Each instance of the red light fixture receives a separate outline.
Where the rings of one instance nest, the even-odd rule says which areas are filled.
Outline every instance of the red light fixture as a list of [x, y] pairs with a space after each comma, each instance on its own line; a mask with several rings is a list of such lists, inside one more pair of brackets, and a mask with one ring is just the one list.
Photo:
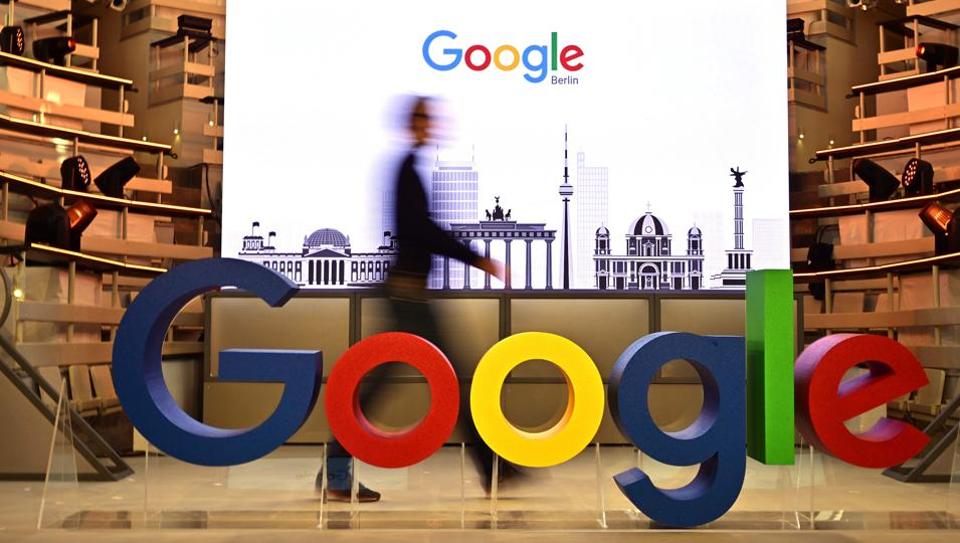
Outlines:
[[33, 55], [35, 59], [43, 62], [47, 62], [62, 66], [66, 65], [66, 56], [73, 53], [75, 51], [77, 43], [73, 38], [59, 36], [61, 37], [51, 37], [35, 40], [32, 45]]
[[927, 66], [926, 72], [930, 72], [955, 66], [958, 62], [958, 48], [954, 46], [941, 43], [931, 42], [917, 44], [916, 53], [917, 58], [925, 61]]
[[937, 255], [949, 254], [960, 251], [960, 221], [954, 212], [946, 208], [937, 202], [932, 202], [923, 208], [919, 214], [920, 218], [925, 225], [935, 236], [935, 251]]

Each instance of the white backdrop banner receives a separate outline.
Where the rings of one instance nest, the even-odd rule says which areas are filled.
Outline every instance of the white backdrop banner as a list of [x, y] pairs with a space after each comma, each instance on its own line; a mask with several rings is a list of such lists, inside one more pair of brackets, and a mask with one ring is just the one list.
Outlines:
[[[367, 286], [383, 280], [393, 254], [390, 191], [398, 164], [409, 150], [398, 127], [410, 95], [435, 96], [441, 121], [436, 143], [420, 148], [418, 164], [435, 220], [481, 254], [488, 244], [493, 257], [504, 260], [510, 250], [513, 288], [641, 289], [680, 290], [741, 288], [746, 268], [789, 268], [785, 8], [784, 2], [687, 0], [681, 10], [669, 3], [542, 0], [471, 3], [430, 0], [414, 2], [321, 2], [302, 0], [283, 2], [283, 19], [269, 17], [262, 2], [233, 2], [227, 12], [230, 41], [226, 72], [223, 255], [256, 261], [280, 271], [309, 289]], [[478, 270], [466, 275], [461, 264], [437, 262], [432, 287], [488, 288]]]

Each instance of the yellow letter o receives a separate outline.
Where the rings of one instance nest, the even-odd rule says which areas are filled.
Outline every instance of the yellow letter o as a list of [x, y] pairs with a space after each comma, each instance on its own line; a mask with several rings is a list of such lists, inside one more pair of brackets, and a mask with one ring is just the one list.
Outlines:
[[[489, 349], [481, 359], [474, 373], [470, 395], [471, 412], [478, 433], [494, 452], [512, 463], [530, 467], [547, 467], [563, 463], [573, 458], [591, 442], [601, 423], [604, 410], [604, 388], [598, 369], [588, 354], [575, 343], [559, 335], [537, 332], [515, 334], [502, 340]], [[519, 429], [507, 420], [501, 408], [501, 389], [510, 371], [528, 360], [546, 360], [557, 366], [565, 377], [568, 387], [568, 398], [566, 412], [552, 428], [539, 432], [529, 432]]]
[[[503, 71], [510, 71], [516, 68], [520, 61], [520, 54], [515, 47], [508, 45], [502, 45], [497, 47], [493, 54], [493, 61], [497, 68]], [[508, 64], [504, 64], [501, 59], [501, 54], [505, 51], [509, 51], [512, 56], [512, 61]]]

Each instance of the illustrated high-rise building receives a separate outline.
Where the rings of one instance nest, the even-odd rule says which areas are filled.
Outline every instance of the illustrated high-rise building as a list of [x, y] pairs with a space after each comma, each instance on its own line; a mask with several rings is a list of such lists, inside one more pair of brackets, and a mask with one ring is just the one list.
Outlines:
[[[479, 218], [478, 193], [479, 174], [475, 166], [475, 157], [471, 156], [470, 161], [441, 161], [438, 153], [432, 169], [430, 181], [430, 212], [433, 219], [440, 227], [449, 230], [452, 223], [465, 223], [475, 221]], [[465, 273], [471, 273], [469, 266], [458, 263], [449, 270], [450, 288], [463, 288]], [[429, 282], [430, 288], [442, 288], [443, 278], [440, 272], [442, 263], [439, 257], [435, 257]]]
[[752, 224], [752, 235], [751, 242], [754, 252], [752, 265], [756, 269], [774, 269], [787, 267], [790, 261], [789, 230], [788, 224], [786, 220], [770, 218], [766, 219], [753, 219]]
[[608, 167], [587, 166], [584, 152], [577, 152], [577, 174], [576, 178], [577, 188], [574, 252], [573, 266], [575, 271], [574, 287], [579, 288], [592, 288], [597, 286], [594, 259], [595, 234], [600, 228], [609, 224], [608, 212], [609, 206], [608, 198], [609, 190]]
[[752, 251], [745, 248], [744, 231], [744, 204], [743, 197], [745, 188], [742, 182], [742, 177], [747, 173], [737, 170], [733, 175], [736, 179], [736, 183], [733, 188], [734, 202], [734, 248], [726, 251], [726, 268], [719, 274], [710, 279], [721, 281], [715, 288], [728, 289], [744, 289], [746, 284], [746, 272], [752, 268]]
[[561, 196], [563, 205], [563, 216], [561, 250], [562, 251], [561, 272], [561, 280], [562, 288], [566, 290], [570, 288], [571, 265], [571, 257], [570, 221], [569, 208], [570, 201], [574, 193], [573, 185], [569, 181], [568, 154], [568, 138], [566, 126], [565, 125], [564, 140], [564, 158], [563, 181], [559, 188], [559, 195]]

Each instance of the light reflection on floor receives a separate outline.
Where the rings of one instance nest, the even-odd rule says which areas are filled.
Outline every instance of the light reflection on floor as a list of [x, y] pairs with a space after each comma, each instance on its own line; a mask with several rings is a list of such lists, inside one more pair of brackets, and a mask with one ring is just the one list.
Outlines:
[[[503, 484], [494, 496], [486, 496], [470, 458], [457, 447], [446, 447], [423, 463], [408, 469], [386, 470], [360, 464], [357, 468], [361, 482], [383, 493], [384, 500], [375, 504], [322, 503], [313, 486], [322, 455], [321, 447], [289, 446], [253, 463], [231, 468], [207, 468], [188, 465], [167, 457], [130, 458], [137, 475], [116, 483], [53, 484], [48, 488], [42, 525], [46, 528], [67, 528], [84, 530], [175, 529], [214, 529], [455, 530], [463, 529], [600, 531], [649, 530], [652, 524], [623, 497], [612, 480], [613, 474], [638, 465], [661, 487], [680, 487], [691, 479], [696, 467], [676, 468], [660, 464], [628, 447], [590, 448], [570, 462], [550, 469], [532, 469]], [[960, 484], [904, 484], [882, 476], [879, 471], [859, 469], [815, 453], [810, 470], [810, 455], [801, 455], [802, 462], [792, 467], [769, 467], [750, 461], [743, 491], [730, 513], [702, 530], [744, 532], [760, 530], [939, 530], [960, 528], [949, 501], [960, 511]], [[35, 527], [42, 483], [0, 483], [0, 531]]]

